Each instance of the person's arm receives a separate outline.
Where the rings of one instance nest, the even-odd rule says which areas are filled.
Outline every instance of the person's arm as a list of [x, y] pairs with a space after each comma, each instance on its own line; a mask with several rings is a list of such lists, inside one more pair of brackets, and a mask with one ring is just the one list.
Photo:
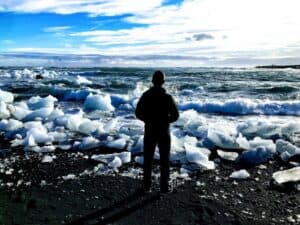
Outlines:
[[137, 106], [135, 112], [136, 117], [140, 120], [145, 121], [145, 112], [144, 114], [145, 108], [144, 110], [145, 106], [145, 99], [144, 94], [139, 100], [137, 104]]
[[174, 100], [171, 95], [170, 98], [170, 106], [169, 119], [169, 123], [172, 123], [176, 121], [179, 117], [179, 113]]

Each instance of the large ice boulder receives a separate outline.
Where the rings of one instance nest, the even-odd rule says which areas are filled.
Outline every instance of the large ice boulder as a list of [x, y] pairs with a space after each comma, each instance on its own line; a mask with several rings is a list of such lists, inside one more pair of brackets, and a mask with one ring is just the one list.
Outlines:
[[111, 99], [109, 95], [108, 94], [104, 95], [97, 95], [89, 94], [86, 99], [84, 103], [84, 108], [87, 110], [96, 110], [109, 111], [113, 111], [114, 109], [114, 108], [111, 103]]

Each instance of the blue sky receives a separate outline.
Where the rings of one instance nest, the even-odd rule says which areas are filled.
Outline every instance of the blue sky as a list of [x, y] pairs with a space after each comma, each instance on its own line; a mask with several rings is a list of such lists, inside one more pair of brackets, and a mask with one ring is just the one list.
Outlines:
[[[75, 66], [217, 66], [251, 66], [261, 64], [278, 63], [283, 64], [300, 63], [300, 18], [298, 10], [300, 3], [296, 0], [161, 0], [41, 0], [8, 0], [0, 2], [0, 65], [52, 65], [62, 66], [66, 65]], [[60, 57], [59, 61], [54, 60], [56, 56]], [[91, 55], [95, 56], [90, 60]]]

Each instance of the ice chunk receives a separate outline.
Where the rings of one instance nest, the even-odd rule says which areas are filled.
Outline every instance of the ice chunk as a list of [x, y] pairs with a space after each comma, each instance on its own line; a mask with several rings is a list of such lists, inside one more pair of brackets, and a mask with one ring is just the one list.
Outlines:
[[0, 101], [3, 101], [5, 103], [12, 103], [14, 101], [14, 97], [12, 93], [6, 91], [2, 91], [0, 88]]
[[4, 101], [0, 101], [0, 119], [6, 119], [10, 117], [10, 112], [7, 108], [7, 106], [5, 102]]
[[143, 135], [139, 136], [138, 140], [136, 141], [135, 145], [131, 146], [129, 149], [130, 152], [134, 153], [138, 153], [143, 152], [143, 136], [141, 136]]
[[28, 114], [32, 112], [33, 111], [29, 110], [27, 104], [24, 102], [21, 102], [17, 103], [17, 104], [13, 106], [14, 105], [9, 105], [8, 107], [13, 117], [18, 120], [23, 120]]
[[92, 121], [88, 119], [86, 119], [81, 123], [80, 124], [80, 125], [78, 129], [80, 133], [81, 133], [89, 135], [97, 130], [97, 129], [102, 130], [103, 130], [103, 124], [99, 121], [95, 121], [97, 120]]
[[241, 170], [240, 170], [233, 172], [230, 176], [230, 178], [237, 179], [246, 179], [250, 177], [250, 174], [246, 171], [248, 170], [243, 169]]
[[290, 160], [288, 159], [295, 155], [300, 155], [300, 148], [299, 148], [288, 142], [280, 139], [276, 141], [276, 150], [278, 154], [280, 154], [281, 159], [285, 161], [286, 161]]
[[60, 117], [64, 116], [64, 112], [60, 109], [56, 108], [48, 115], [47, 121], [52, 121], [59, 117]]
[[77, 146], [76, 145], [76, 143], [74, 147], [77, 147], [79, 150], [86, 150], [98, 147], [100, 145], [100, 141], [97, 139], [93, 137], [90, 136], [88, 137], [83, 138], [81, 143]]
[[107, 164], [113, 160], [116, 157], [120, 158], [123, 164], [129, 163], [131, 160], [131, 153], [129, 152], [122, 152], [120, 153], [106, 154], [92, 155], [91, 159], [102, 162]]
[[44, 107], [46, 108], [41, 108], [31, 112], [27, 115], [26, 116], [26, 117], [22, 119], [25, 121], [31, 121], [37, 119], [35, 118], [40, 118], [44, 120], [53, 112], [53, 107]]
[[186, 157], [189, 162], [195, 163], [203, 168], [210, 170], [211, 169], [215, 169], [215, 165], [214, 162], [208, 160], [209, 155], [208, 152], [211, 152], [208, 149], [202, 148], [197, 147], [186, 144], [184, 144], [184, 145], [186, 152]]
[[47, 155], [45, 155], [42, 160], [41, 162], [44, 163], [49, 163], [53, 162], [53, 158], [51, 156]]
[[243, 149], [250, 149], [250, 145], [248, 141], [245, 137], [244, 138], [240, 132], [236, 140], [236, 143]]
[[75, 84], [79, 85], [84, 84], [92, 84], [92, 81], [91, 81], [86, 78], [79, 75], [78, 74], [75, 80]]
[[236, 141], [236, 137], [227, 133], [222, 133], [222, 132], [211, 129], [208, 130], [208, 134], [207, 136], [209, 140], [213, 142], [213, 144], [223, 149], [239, 149], [241, 148], [239, 144]]
[[111, 148], [122, 149], [124, 149], [126, 146], [127, 140], [124, 138], [120, 138], [118, 139], [108, 143], [107, 146]]
[[249, 141], [250, 147], [252, 149], [259, 147], [264, 147], [268, 152], [269, 150], [272, 154], [276, 153], [276, 146], [272, 140], [263, 139], [259, 137], [255, 137], [254, 139]]
[[69, 174], [65, 176], [62, 176], [63, 180], [72, 180], [77, 178], [75, 174]]
[[219, 150], [217, 150], [217, 154], [223, 159], [231, 161], [234, 161], [238, 158], [239, 154], [235, 152], [227, 152]]
[[113, 118], [115, 119], [111, 119], [108, 123], [105, 124], [103, 128], [106, 133], [110, 133], [115, 131], [116, 129], [116, 127], [118, 120], [117, 118]]
[[111, 104], [111, 99], [109, 95], [97, 95], [89, 94], [86, 99], [84, 103], [84, 108], [87, 110], [98, 110], [109, 111], [113, 111], [114, 109], [114, 108]]
[[57, 100], [56, 98], [50, 95], [44, 98], [38, 96], [34, 97], [31, 97], [28, 101], [28, 105], [31, 110], [34, 110], [42, 108], [53, 108], [54, 106], [54, 102], [58, 101]]
[[108, 166], [114, 169], [116, 169], [122, 166], [122, 160], [117, 156], [115, 156], [113, 160], [108, 164]]
[[258, 165], [266, 162], [272, 158], [273, 154], [272, 152], [266, 149], [266, 147], [262, 146], [260, 146], [254, 149], [242, 152], [239, 158], [239, 160], [242, 164], [251, 165]]
[[296, 182], [300, 181], [300, 167], [296, 167], [291, 169], [280, 171], [276, 171], [278, 172], [273, 173], [272, 178], [279, 184], [280, 184], [288, 182]]
[[10, 120], [3, 119], [2, 121], [1, 119], [0, 126], [0, 130], [5, 131], [14, 131], [18, 129], [23, 127], [23, 123], [17, 120], [13, 119], [8, 119]]
[[272, 123], [268, 121], [262, 120], [264, 121], [255, 121], [249, 120], [251, 121], [248, 121], [238, 124], [237, 129], [240, 132], [245, 136], [250, 137], [257, 136], [265, 138], [268, 138], [274, 135], [279, 134], [277, 135], [281, 134], [281, 127], [277, 124]]

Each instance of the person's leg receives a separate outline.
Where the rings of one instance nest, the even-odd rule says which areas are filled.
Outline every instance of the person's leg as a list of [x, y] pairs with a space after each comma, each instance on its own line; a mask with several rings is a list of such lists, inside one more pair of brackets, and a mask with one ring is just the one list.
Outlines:
[[160, 186], [161, 192], [168, 192], [169, 173], [169, 165], [170, 147], [171, 141], [169, 132], [167, 132], [161, 136], [158, 142], [158, 144], [160, 155], [160, 167], [161, 173], [160, 182]]
[[151, 184], [151, 180], [152, 166], [154, 153], [156, 144], [156, 140], [154, 136], [153, 138], [153, 135], [149, 134], [149, 132], [145, 132], [144, 141], [144, 162], [143, 166], [144, 174], [144, 189], [146, 190], [150, 190]]

